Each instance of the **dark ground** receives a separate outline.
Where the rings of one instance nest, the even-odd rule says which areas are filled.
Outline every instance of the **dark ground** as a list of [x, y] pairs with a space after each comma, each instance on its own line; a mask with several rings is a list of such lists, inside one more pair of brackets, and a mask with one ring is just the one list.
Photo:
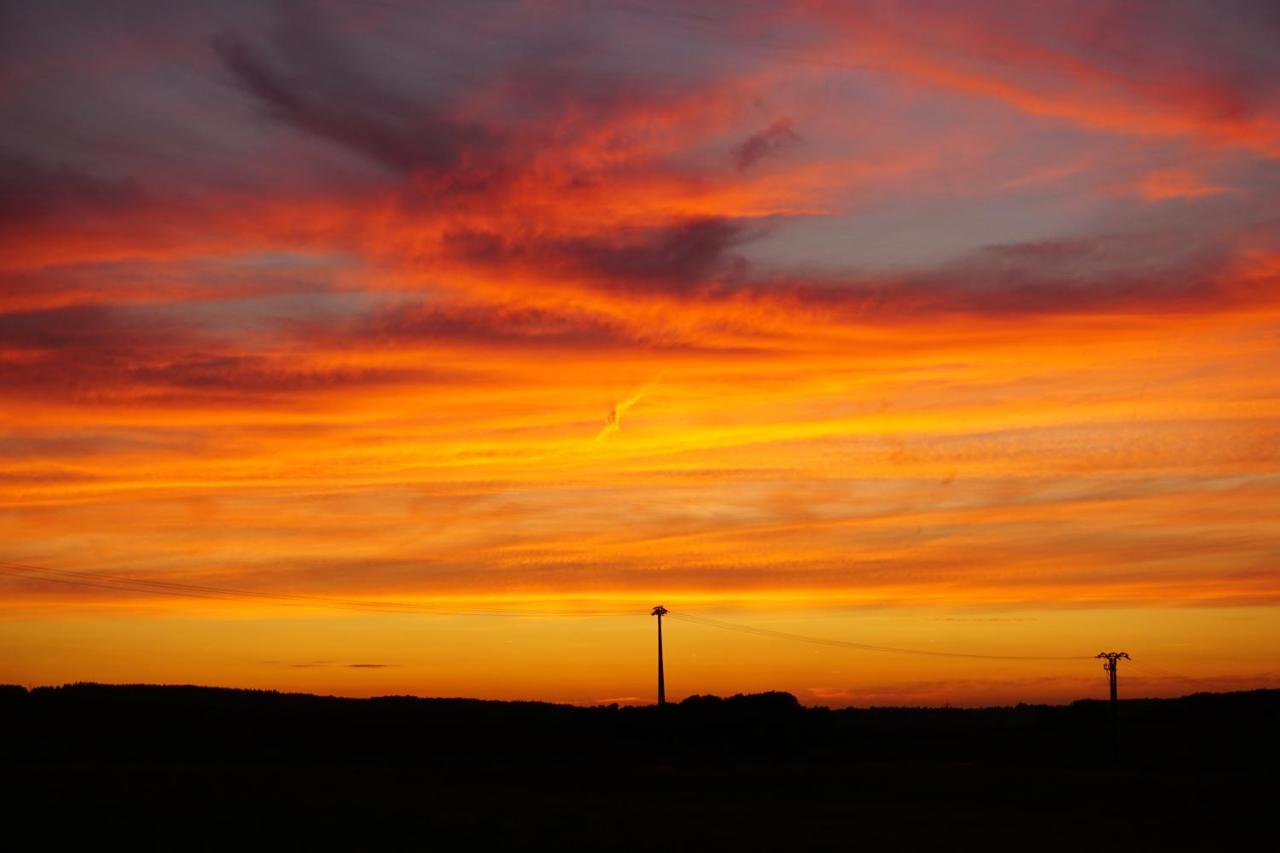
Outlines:
[[1123, 762], [1111, 765], [1106, 703], [983, 709], [805, 709], [787, 694], [692, 699], [666, 708], [579, 708], [542, 704], [396, 698], [363, 700], [188, 687], [74, 685], [60, 688], [0, 688], [0, 788], [9, 840], [34, 839], [45, 849], [83, 846], [139, 850], [480, 849], [1049, 849], [1053, 850], [1274, 849], [1280, 800], [1280, 690], [1198, 695], [1175, 699], [1122, 702]]

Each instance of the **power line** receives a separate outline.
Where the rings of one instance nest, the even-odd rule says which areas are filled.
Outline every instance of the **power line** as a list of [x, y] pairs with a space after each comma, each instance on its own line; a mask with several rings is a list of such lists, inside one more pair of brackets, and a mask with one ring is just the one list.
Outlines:
[[[65, 569], [0, 560], [0, 573], [30, 581], [113, 591], [130, 591], [141, 594], [220, 601], [257, 601], [289, 607], [334, 609], [370, 613], [449, 616], [538, 616], [571, 617], [616, 616], [624, 611], [609, 610], [467, 607], [392, 601], [366, 601], [311, 594], [273, 592], [127, 576], [110, 573]], [[882, 645], [801, 634], [748, 625], [685, 612], [663, 612], [670, 618], [721, 630], [726, 630], [774, 639], [868, 652], [962, 659], [1004, 661], [1075, 661], [1093, 659], [1092, 655], [1057, 656], [992, 654], [933, 650]], [[1207, 685], [1207, 681], [1163, 670], [1145, 662], [1140, 668], [1148, 669], [1162, 677]]]
[[715, 628], [797, 642], [874, 652], [950, 658], [1016, 661], [1076, 661], [1093, 659], [1093, 655], [1061, 656], [1005, 655], [938, 651], [877, 645], [805, 635], [734, 623], [712, 618], [685, 613], [670, 612], [667, 617]]
[[[0, 563], [0, 573], [36, 581], [118, 591], [125, 590], [148, 594], [222, 601], [245, 600], [268, 602], [284, 606], [311, 608], [319, 607], [374, 613], [456, 616], [590, 616], [617, 615], [618, 611], [609, 611], [479, 608], [462, 608], [389, 601], [373, 602], [306, 594], [270, 592], [133, 577], [106, 573], [63, 569], [4, 561]], [[940, 651], [879, 645], [784, 632], [682, 612], [671, 612], [668, 617], [709, 627], [776, 639], [871, 652], [949, 658], [1015, 661], [1058, 661], [1091, 659], [1092, 656], [1054, 656], [1008, 655]]]
[[1130, 661], [1131, 665], [1151, 675], [1174, 681], [1183, 681], [1206, 688], [1213, 688], [1218, 686], [1212, 681], [1171, 671], [1152, 664], [1145, 660], [1141, 662]]

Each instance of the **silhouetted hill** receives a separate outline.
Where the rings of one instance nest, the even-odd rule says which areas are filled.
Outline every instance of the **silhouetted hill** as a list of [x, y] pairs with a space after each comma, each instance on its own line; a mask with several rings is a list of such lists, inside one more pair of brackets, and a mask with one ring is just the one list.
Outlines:
[[[600, 747], [669, 758], [739, 752], [752, 756], [840, 755], [847, 759], [1014, 762], [1033, 761], [1086, 767], [1110, 762], [1107, 702], [1086, 700], [1067, 706], [1024, 705], [979, 709], [891, 707], [835, 710], [803, 707], [790, 693], [692, 697], [665, 707], [581, 707], [543, 703], [396, 696], [361, 699], [192, 686], [104, 685], [87, 683], [25, 690], [20, 687], [0, 687], [0, 712], [25, 735], [12, 747], [15, 755], [30, 759], [129, 758], [343, 760], [425, 761], [463, 755], [473, 759], [554, 754], [558, 760], [593, 759]], [[1190, 696], [1184, 698], [1127, 700], [1121, 703], [1122, 740], [1127, 764], [1134, 766], [1248, 766], [1275, 752], [1274, 724], [1280, 717], [1280, 689]]]
[[[1123, 762], [1110, 763], [1108, 707], [1105, 702], [984, 708], [806, 708], [785, 692], [731, 697], [695, 696], [665, 707], [577, 707], [544, 703], [390, 697], [363, 700], [218, 688], [78, 684], [30, 690], [0, 686], [5, 799], [20, 813], [83, 841], [128, 838], [135, 848], [377, 849], [418, 846], [424, 836], [441, 843], [530, 848], [537, 839], [565, 846], [638, 848], [657, 827], [664, 847], [839, 847], [1002, 847], [1137, 849], [1229, 845], [1260, 829], [1276, 798], [1280, 691], [1268, 690], [1122, 702]], [[86, 816], [87, 822], [65, 823], [65, 813]]]

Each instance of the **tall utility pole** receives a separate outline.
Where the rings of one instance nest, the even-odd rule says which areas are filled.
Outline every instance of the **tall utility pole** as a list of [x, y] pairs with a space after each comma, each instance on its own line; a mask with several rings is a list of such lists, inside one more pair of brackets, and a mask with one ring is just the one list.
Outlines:
[[658, 634], [658, 705], [661, 706], [665, 704], [665, 690], [663, 656], [662, 623], [662, 616], [668, 612], [666, 608], [660, 605], [653, 608], [651, 615], [657, 616]]
[[1126, 652], [1100, 652], [1096, 657], [1104, 660], [1103, 669], [1108, 673], [1110, 690], [1111, 727], [1112, 733], [1112, 754], [1113, 762], [1119, 762], [1118, 716], [1117, 669], [1118, 659], [1132, 660]]

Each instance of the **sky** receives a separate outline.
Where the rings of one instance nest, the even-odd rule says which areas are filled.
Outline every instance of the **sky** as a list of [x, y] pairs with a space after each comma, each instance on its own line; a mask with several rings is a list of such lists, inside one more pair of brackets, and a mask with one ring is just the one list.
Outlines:
[[[394, 693], [634, 703], [654, 700], [654, 604], [666, 605], [667, 695], [788, 689], [809, 705], [979, 704], [1105, 696], [1098, 651], [1128, 650], [1121, 691], [1145, 696], [1280, 685], [1280, 7], [1271, 2], [667, 2], [370, 1], [358, 2], [31, 2], [0, 5], [0, 682], [34, 685], [79, 681], [198, 683], [366, 696]], [[935, 654], [887, 653], [728, 629], [722, 624]]]

